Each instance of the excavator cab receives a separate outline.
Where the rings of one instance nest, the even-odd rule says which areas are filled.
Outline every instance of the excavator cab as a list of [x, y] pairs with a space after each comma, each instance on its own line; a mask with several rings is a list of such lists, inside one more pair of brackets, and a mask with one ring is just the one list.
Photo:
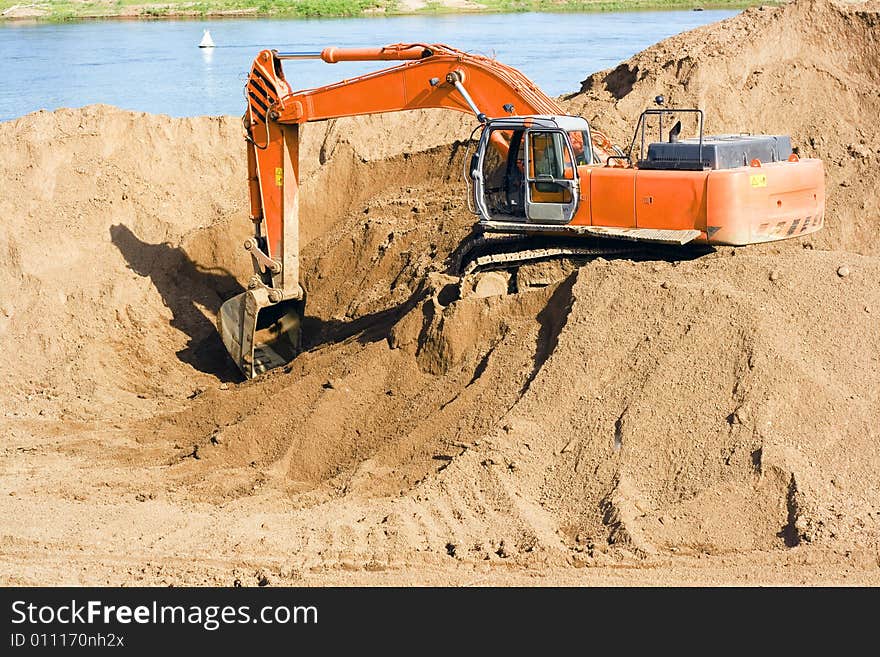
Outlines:
[[483, 221], [519, 222], [525, 224], [568, 224], [577, 210], [580, 193], [577, 166], [592, 163], [593, 157], [588, 123], [580, 117], [560, 116], [534, 116], [530, 117], [511, 117], [489, 120], [484, 127], [476, 153], [470, 165], [475, 208]]

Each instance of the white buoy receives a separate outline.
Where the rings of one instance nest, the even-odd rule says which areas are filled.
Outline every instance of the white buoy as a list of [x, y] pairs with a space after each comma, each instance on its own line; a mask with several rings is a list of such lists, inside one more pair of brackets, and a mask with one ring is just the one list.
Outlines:
[[208, 29], [205, 29], [200, 43], [198, 47], [201, 48], [214, 48], [215, 45]]

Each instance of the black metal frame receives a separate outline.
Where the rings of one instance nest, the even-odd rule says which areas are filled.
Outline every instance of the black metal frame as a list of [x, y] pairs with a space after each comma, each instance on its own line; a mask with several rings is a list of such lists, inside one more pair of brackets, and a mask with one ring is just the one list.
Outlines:
[[668, 114], [697, 114], [699, 119], [699, 144], [697, 161], [681, 161], [673, 168], [689, 170], [702, 170], [706, 167], [703, 158], [704, 120], [704, 114], [701, 109], [691, 108], [659, 108], [657, 109], [646, 109], [641, 113], [631, 142], [626, 154], [621, 156], [610, 156], [605, 162], [610, 165], [611, 159], [626, 159], [632, 167], [632, 155], [637, 140], [640, 136], [640, 148], [638, 162], [640, 168], [648, 168], [642, 166], [645, 161], [643, 158], [645, 154], [647, 117], [654, 115], [659, 116], [659, 125], [658, 129], [659, 137], [658, 141], [663, 141], [663, 115]]

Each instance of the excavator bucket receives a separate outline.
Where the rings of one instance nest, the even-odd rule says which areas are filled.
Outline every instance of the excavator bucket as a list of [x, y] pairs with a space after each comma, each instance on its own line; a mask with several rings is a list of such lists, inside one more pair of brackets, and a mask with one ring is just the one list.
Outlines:
[[304, 299], [287, 300], [275, 303], [270, 301], [266, 289], [259, 288], [250, 290], [229, 299], [221, 306], [218, 321], [218, 328], [225, 347], [245, 377], [249, 379], [290, 362], [300, 351], [301, 327], [305, 303]]

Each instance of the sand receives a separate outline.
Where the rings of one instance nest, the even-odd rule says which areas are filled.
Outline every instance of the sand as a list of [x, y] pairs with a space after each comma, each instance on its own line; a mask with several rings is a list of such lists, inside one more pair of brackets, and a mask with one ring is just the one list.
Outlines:
[[0, 214], [0, 340], [0, 449], [0, 582], [7, 584], [211, 584], [380, 584], [880, 584], [880, 253], [870, 235], [878, 222], [878, 6], [799, 2], [778, 9], [758, 8], [655, 45], [612, 70], [591, 75], [564, 103], [624, 143], [641, 109], [661, 92], [674, 103], [704, 106], [709, 131], [745, 130], [790, 133], [800, 153], [825, 159], [829, 194], [826, 229], [808, 239], [663, 259], [568, 262], [520, 268], [517, 294], [501, 294], [496, 280], [462, 282], [446, 273], [451, 254], [471, 229], [460, 175], [468, 117], [432, 112], [333, 121], [304, 128], [303, 193], [304, 283], [309, 295], [305, 351], [288, 368], [242, 383], [212, 328], [220, 303], [240, 290], [250, 266], [241, 245], [248, 231], [243, 141], [237, 117], [174, 119], [99, 106], [32, 114], [0, 125]]

